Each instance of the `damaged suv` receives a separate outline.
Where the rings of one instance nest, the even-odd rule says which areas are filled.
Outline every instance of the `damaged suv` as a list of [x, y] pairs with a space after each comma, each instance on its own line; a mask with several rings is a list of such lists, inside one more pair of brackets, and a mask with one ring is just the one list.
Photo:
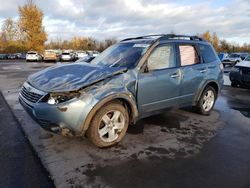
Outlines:
[[223, 83], [223, 67], [216, 53], [211, 45], [199, 37], [168, 34], [161, 35], [151, 35], [125, 39], [118, 43], [110, 47], [103, 52], [90, 63], [82, 63], [59, 65], [45, 69], [30, 76], [26, 82], [22, 86], [19, 96], [20, 102], [33, 118], [46, 130], [64, 135], [87, 136], [97, 147], [107, 147], [115, 144], [122, 140], [129, 125], [134, 124], [138, 119], [149, 116], [156, 113], [174, 106], [194, 106], [200, 114], [208, 115], [212, 110], [221, 87]]

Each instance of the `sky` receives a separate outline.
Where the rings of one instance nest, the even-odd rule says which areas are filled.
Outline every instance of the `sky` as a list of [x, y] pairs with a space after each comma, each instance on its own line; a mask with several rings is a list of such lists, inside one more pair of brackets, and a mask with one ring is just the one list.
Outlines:
[[[193, 35], [207, 31], [216, 32], [220, 38], [227, 39], [228, 41], [242, 44], [245, 42], [250, 43], [250, 0], [209, 0], [205, 1], [193, 0], [33, 0], [44, 13], [44, 19], [43, 23], [48, 34], [49, 40], [60, 38], [63, 39], [69, 39], [75, 36], [90, 36], [99, 39], [103, 39], [113, 37], [120, 39], [149, 34], [169, 33], [172, 32], [179, 34]], [[25, 0], [7, 0], [1, 2], [0, 11], [0, 26], [5, 18], [9, 17], [17, 19], [18, 15], [18, 5], [23, 5]]]

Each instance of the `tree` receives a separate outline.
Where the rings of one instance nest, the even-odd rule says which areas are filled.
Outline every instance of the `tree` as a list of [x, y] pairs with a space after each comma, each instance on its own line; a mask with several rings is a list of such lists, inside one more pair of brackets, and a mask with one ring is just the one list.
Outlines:
[[229, 43], [225, 40], [224, 39], [220, 41], [221, 46], [220, 44], [220, 46], [221, 52], [225, 52], [229, 53], [231, 51], [230, 48], [231, 48]]
[[202, 38], [211, 43], [212, 43], [212, 38], [210, 32], [211, 31], [206, 31], [206, 32], [202, 34]]
[[19, 51], [25, 51], [25, 49], [22, 42], [22, 37], [17, 23], [10, 18], [8, 18], [3, 21], [2, 30], [0, 38], [1, 42], [1, 51], [7, 53], [14, 53]]
[[216, 51], [219, 52], [220, 51], [219, 46], [219, 39], [216, 33], [217, 32], [214, 32], [212, 38], [212, 43]]
[[20, 39], [20, 35], [19, 30], [17, 23], [12, 20], [11, 18], [6, 18], [8, 19], [4, 20], [2, 27], [2, 34], [4, 37], [6, 41], [12, 41]]
[[26, 4], [22, 6], [19, 6], [19, 26], [24, 38], [24, 43], [28, 50], [35, 50], [41, 52], [44, 50], [46, 39], [47, 41], [47, 35], [43, 26], [43, 12], [34, 4], [32, 0], [27, 0]]

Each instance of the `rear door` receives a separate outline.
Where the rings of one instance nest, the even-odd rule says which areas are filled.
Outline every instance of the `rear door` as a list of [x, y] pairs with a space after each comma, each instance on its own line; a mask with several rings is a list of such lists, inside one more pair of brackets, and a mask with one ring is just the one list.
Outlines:
[[137, 95], [138, 107], [140, 112], [148, 112], [166, 108], [170, 106], [178, 105], [178, 100], [180, 93], [181, 73], [179, 68], [176, 63], [176, 50], [174, 45], [170, 44], [165, 44], [158, 46], [154, 49], [150, 55], [147, 60], [147, 65], [148, 71], [144, 72], [140, 72], [138, 76], [138, 91]]
[[182, 43], [184, 44], [179, 44], [177, 49], [179, 53], [179, 60], [181, 68], [182, 75], [182, 79], [180, 91], [181, 99], [180, 103], [183, 104], [191, 104], [195, 95], [199, 90], [202, 84], [205, 80], [207, 73], [207, 65], [202, 63], [202, 59], [198, 52], [199, 52], [198, 47], [197, 45], [190, 43]]

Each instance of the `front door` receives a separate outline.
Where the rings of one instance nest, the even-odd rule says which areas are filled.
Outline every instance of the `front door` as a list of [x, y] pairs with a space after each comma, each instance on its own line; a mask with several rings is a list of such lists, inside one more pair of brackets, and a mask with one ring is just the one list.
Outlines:
[[150, 55], [147, 60], [147, 71], [139, 73], [138, 78], [138, 90], [137, 97], [139, 112], [149, 112], [162, 109], [171, 106], [178, 105], [178, 98], [180, 94], [181, 72], [179, 67], [177, 67], [176, 60], [176, 51], [174, 46], [170, 44], [163, 44], [165, 45], [160, 45], [154, 49]]

